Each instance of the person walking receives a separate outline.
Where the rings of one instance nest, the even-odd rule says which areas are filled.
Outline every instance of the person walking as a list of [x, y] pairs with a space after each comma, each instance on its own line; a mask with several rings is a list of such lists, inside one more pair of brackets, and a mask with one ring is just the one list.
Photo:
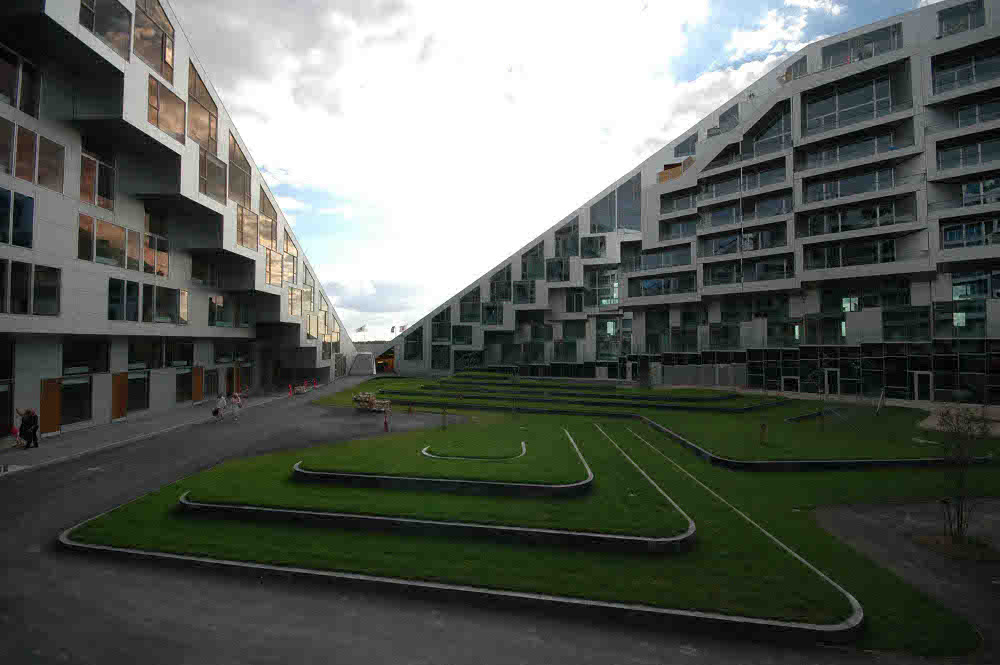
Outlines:
[[238, 392], [234, 392], [229, 394], [229, 407], [232, 412], [234, 422], [239, 422], [239, 410], [242, 406], [242, 402]]
[[216, 418], [216, 422], [221, 422], [224, 420], [225, 412], [228, 406], [225, 394], [220, 393], [213, 414]]
[[25, 450], [32, 447], [39, 448], [38, 435], [39, 420], [35, 411], [30, 408], [22, 410], [18, 408], [17, 413], [21, 417], [20, 436], [25, 442]]

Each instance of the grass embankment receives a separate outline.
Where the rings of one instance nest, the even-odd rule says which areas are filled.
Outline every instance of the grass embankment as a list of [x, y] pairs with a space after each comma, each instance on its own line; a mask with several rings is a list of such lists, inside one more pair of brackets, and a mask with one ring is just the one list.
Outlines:
[[[97, 519], [74, 532], [73, 538], [84, 542], [323, 569], [331, 569], [659, 606], [823, 623], [838, 622], [850, 613], [842, 596], [682, 474], [657, 467], [656, 480], [697, 521], [699, 541], [694, 550], [678, 556], [634, 554], [464, 540], [407, 533], [373, 533], [221, 519], [195, 519], [174, 510], [178, 496], [189, 488], [195, 498], [246, 500], [249, 492], [261, 504], [283, 505], [288, 498], [287, 468], [297, 455], [284, 453], [229, 463], [167, 487]], [[505, 516], [519, 511], [521, 524], [548, 514], [566, 528], [575, 525], [570, 512], [579, 516], [579, 525], [592, 529], [604, 521], [635, 527], [650, 523], [649, 513], [677, 515], [654, 510], [653, 488], [588, 421], [573, 419], [568, 428], [593, 466], [597, 478], [591, 496], [557, 500], [469, 497], [329, 487], [294, 487], [296, 500], [318, 508], [343, 507], [349, 494], [356, 509], [366, 511], [392, 500], [395, 513], [408, 510], [431, 518], [457, 514], [480, 521], [487, 515], [477, 505], [503, 506]], [[656, 463], [655, 453], [616, 435], [619, 444], [645, 469]]]
[[[927, 656], [953, 655], [967, 652], [978, 645], [978, 636], [972, 625], [828, 533], [817, 524], [812, 511], [816, 506], [849, 503], [914, 502], [936, 500], [947, 493], [948, 471], [929, 469], [913, 469], [762, 474], [731, 471], [707, 464], [665, 436], [643, 425], [618, 423], [609, 426], [619, 433], [630, 427], [665, 453], [855, 595], [865, 609], [866, 631], [856, 646], [869, 649], [900, 650]], [[974, 494], [1000, 496], [1000, 476], [995, 467], [979, 467], [969, 473], [970, 489]], [[672, 465], [661, 457], [658, 465], [650, 465], [655, 480], [671, 478]], [[693, 515], [699, 526], [699, 547], [715, 547], [712, 534], [702, 527], [704, 520], [697, 514]], [[772, 593], [784, 593], [785, 585], [776, 585]]]
[[[717, 455], [741, 460], [806, 459], [884, 459], [936, 457], [942, 454], [938, 447], [914, 440], [941, 441], [944, 433], [918, 428], [918, 424], [928, 416], [928, 411], [898, 407], [884, 407], [877, 416], [873, 408], [849, 405], [841, 407], [848, 416], [845, 420], [829, 414], [821, 420], [813, 419], [786, 423], [787, 418], [820, 410], [825, 405], [821, 401], [792, 400], [783, 405], [746, 414], [713, 414], [709, 420], [702, 415], [677, 411], [646, 410], [644, 415]], [[761, 424], [767, 424], [767, 444], [761, 445]], [[827, 407], [838, 408], [836, 404], [827, 403]], [[995, 450], [1000, 441], [992, 441]]]

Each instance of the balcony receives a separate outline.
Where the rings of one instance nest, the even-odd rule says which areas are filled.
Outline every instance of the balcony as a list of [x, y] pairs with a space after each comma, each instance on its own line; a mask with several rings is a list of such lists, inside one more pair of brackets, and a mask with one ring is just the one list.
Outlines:
[[925, 134], [930, 134], [971, 127], [1000, 120], [1000, 100], [970, 105], [959, 110], [952, 115], [951, 119], [925, 128]]
[[691, 258], [689, 250], [688, 252], [666, 252], [644, 255], [623, 261], [621, 265], [622, 272], [627, 273], [689, 265], [691, 264]]
[[704, 286], [716, 286], [733, 285], [742, 283], [742, 274], [738, 265], [734, 265], [723, 270], [718, 270], [706, 271], [704, 275]]
[[476, 323], [480, 322], [481, 305], [478, 298], [474, 300], [462, 300], [459, 306], [461, 323]]
[[743, 282], [758, 282], [785, 279], [790, 279], [795, 277], [794, 269], [787, 265], [779, 265], [767, 263], [755, 263], [757, 264], [744, 265]]
[[785, 247], [788, 245], [783, 226], [780, 231], [753, 232], [717, 239], [710, 239], [699, 248], [698, 256], [702, 258], [725, 256]]
[[746, 151], [715, 159], [702, 169], [702, 173], [732, 165], [750, 161], [758, 158], [787, 150], [793, 148], [790, 136], [783, 135], [773, 139], [767, 139], [756, 143]]
[[546, 281], [551, 282], [565, 282], [570, 280], [570, 263], [569, 258], [565, 257], [559, 258], [551, 258], [546, 260]]
[[805, 263], [805, 270], [813, 270], [883, 264], [929, 259], [929, 251], [925, 249], [904, 251], [896, 249], [893, 240], [851, 245], [811, 246], [806, 248], [804, 255]]
[[868, 215], [856, 217], [840, 217], [835, 220], [824, 219], [816, 224], [808, 222], [796, 230], [796, 238], [807, 238], [830, 234], [849, 232], [915, 222], [917, 217], [912, 212], [883, 214], [877, 210], [873, 216]]
[[841, 146], [836, 149], [824, 150], [806, 155], [806, 163], [800, 166], [800, 171], [806, 171], [835, 166], [840, 164], [869, 158], [890, 153], [912, 147], [916, 144], [912, 138], [896, 142], [880, 136], [877, 140], [873, 139]]
[[957, 249], [991, 247], [995, 248], [1000, 246], [1000, 230], [993, 230], [997, 228], [995, 220], [991, 219], [947, 225], [943, 226], [940, 235], [940, 246], [942, 251]]
[[1000, 189], [993, 189], [985, 193], [967, 194], [960, 197], [928, 203], [928, 214], [941, 213], [958, 209], [987, 205], [1000, 203]]
[[451, 326], [450, 321], [446, 321], [442, 322], [432, 322], [431, 328], [432, 330], [431, 336], [432, 338], [432, 342], [451, 342]]
[[965, 145], [952, 146], [945, 148], [939, 147], [937, 155], [938, 170], [943, 171], [964, 168], [972, 168], [989, 164], [1000, 160], [1000, 139], [993, 139]]
[[522, 280], [513, 282], [514, 291], [513, 298], [513, 304], [518, 305], [531, 304], [535, 304], [536, 300], [536, 284], [534, 279]]
[[661, 184], [680, 177], [695, 161], [693, 157], [689, 157], [678, 164], [666, 165], [662, 171], [657, 173], [657, 183]]
[[850, 109], [834, 114], [832, 113], [809, 121], [803, 131], [803, 137], [814, 136], [825, 132], [843, 128], [855, 124], [876, 119], [912, 109], [912, 100], [892, 105], [866, 104], [859, 108]]
[[897, 50], [903, 46], [901, 23], [890, 26], [829, 45], [822, 49], [822, 65], [815, 73], [826, 71], [839, 67], [873, 58]]
[[890, 169], [888, 173], [894, 177], [886, 177], [884, 169], [877, 174], [872, 171], [835, 180], [812, 184], [804, 186], [803, 195], [804, 203], [812, 203], [887, 190], [923, 182], [924, 174], [920, 173], [907, 176], [895, 177]]
[[578, 361], [578, 340], [561, 340], [555, 342], [553, 346], [553, 362], [574, 363]]
[[937, 95], [987, 81], [993, 80], [1000, 76], [1000, 56], [993, 56], [983, 58], [977, 56], [966, 65], [949, 69], [943, 72], [935, 73], [933, 83], [933, 94]]
[[637, 288], [630, 288], [629, 297], [642, 297], [669, 296], [696, 292], [695, 280], [693, 276], [689, 279], [667, 278], [656, 277], [636, 280], [638, 284]]

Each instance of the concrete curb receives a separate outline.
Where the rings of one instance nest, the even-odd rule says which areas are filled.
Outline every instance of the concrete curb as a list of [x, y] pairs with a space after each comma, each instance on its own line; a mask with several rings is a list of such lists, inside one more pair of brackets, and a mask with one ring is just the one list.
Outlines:
[[518, 459], [526, 454], [526, 441], [521, 441], [521, 452], [515, 455], [506, 457], [481, 457], [454, 455], [441, 455], [435, 454], [430, 451], [430, 446], [427, 446], [421, 450], [421, 454], [427, 457], [440, 460], [447, 460], [493, 462], [504, 462]]
[[[383, 390], [379, 392], [392, 399], [394, 403], [405, 406], [435, 407], [439, 408], [490, 411], [514, 411], [524, 413], [567, 415], [577, 415], [595, 417], [632, 418], [637, 414], [630, 412], [594, 412], [590, 413], [580, 410], [542, 408], [538, 407], [512, 407], [488, 405], [466, 404], [462, 402], [430, 402], [408, 399], [408, 396], [422, 396], [419, 392]], [[744, 407], [733, 408], [698, 406], [691, 406], [682, 404], [647, 406], [643, 407], [665, 410], [713, 413], [747, 413], [767, 409], [784, 404], [786, 400], [772, 401]], [[609, 406], [603, 402], [568, 401], [526, 396], [521, 399], [526, 402], [539, 402], [586, 406]], [[394, 396], [402, 396], [399, 400]], [[627, 405], [621, 405], [624, 409]]]
[[[111, 442], [94, 448], [81, 451], [61, 457], [0, 474], [0, 480], [15, 475], [43, 469], [55, 465], [76, 460], [100, 452], [111, 450], [148, 439], [169, 432], [196, 425], [209, 423], [215, 419], [210, 415], [206, 417], [185, 422], [154, 431], [141, 434], [119, 441]], [[286, 399], [288, 395], [278, 395], [243, 408], [250, 409], [281, 399]]]
[[372, 487], [388, 489], [401, 489], [419, 491], [432, 491], [482, 495], [532, 497], [577, 496], [590, 491], [594, 478], [594, 474], [569, 432], [563, 429], [586, 471], [586, 478], [577, 482], [566, 484], [520, 483], [439, 478], [309, 470], [302, 468], [302, 460], [293, 465], [293, 478], [301, 482], [337, 483], [357, 487]]
[[658, 538], [606, 533], [438, 520], [279, 508], [241, 504], [223, 504], [199, 502], [189, 499], [186, 491], [179, 499], [180, 508], [187, 513], [239, 519], [299, 522], [344, 529], [391, 531], [413, 531], [448, 537], [472, 538], [488, 538], [500, 541], [574, 547], [583, 547], [617, 551], [659, 553], [685, 553], [693, 547], [695, 534], [694, 524], [690, 524], [685, 533], [670, 537]]
[[[884, 468], [919, 468], [949, 466], [949, 460], [942, 458], [891, 459], [859, 459], [847, 460], [843, 459], [799, 460], [738, 460], [719, 456], [707, 450], [645, 416], [638, 415], [637, 418], [686, 447], [699, 457], [714, 465], [734, 470], [745, 471], [812, 471], [835, 470], [854, 470]], [[993, 457], [980, 457], [973, 461], [978, 464], [985, 464], [994, 462]]]
[[[731, 394], [703, 398], [691, 397], [670, 397], [666, 395], [659, 397], [648, 395], [632, 395], [625, 392], [612, 397], [608, 394], [603, 394], [606, 398], [656, 404], [712, 403], [738, 399], [741, 395]], [[593, 398], [603, 396], [595, 391], [577, 391], [551, 390], [547, 389], [541, 390], [532, 387], [519, 394], [525, 397], [536, 394], [545, 397], [574, 397]], [[438, 385], [420, 385], [421, 390], [436, 392], [457, 391], [462, 387], [456, 383], [442, 382]], [[466, 395], [479, 394], [490, 396], [497, 394], [509, 394], [511, 390], [483, 388], [462, 392]], [[524, 386], [516, 386], [517, 390], [523, 390]]]

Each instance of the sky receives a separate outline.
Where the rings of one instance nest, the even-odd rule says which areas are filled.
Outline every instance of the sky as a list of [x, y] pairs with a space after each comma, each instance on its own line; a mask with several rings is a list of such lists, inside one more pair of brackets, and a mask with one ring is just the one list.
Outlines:
[[808, 42], [913, 9], [921, 0], [610, 0], [472, 2], [460, 0], [169, 0], [217, 91], [276, 196], [353, 339], [390, 339], [392, 327], [413, 323], [564, 217]]

